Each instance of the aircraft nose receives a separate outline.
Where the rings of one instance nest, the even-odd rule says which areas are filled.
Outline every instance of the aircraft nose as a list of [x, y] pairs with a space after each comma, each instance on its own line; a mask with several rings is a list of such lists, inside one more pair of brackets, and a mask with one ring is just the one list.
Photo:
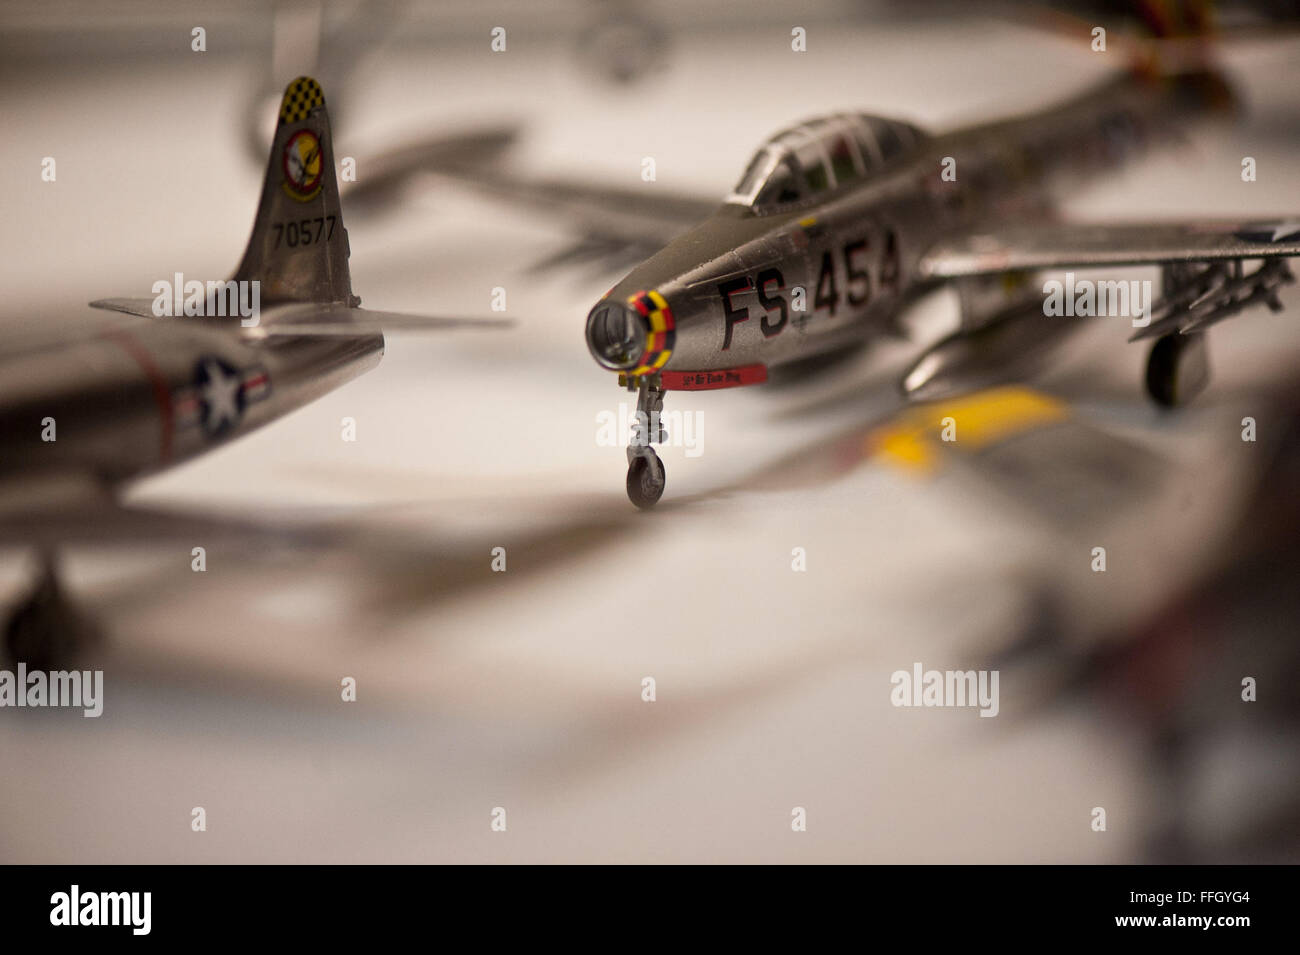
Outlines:
[[631, 295], [625, 303], [612, 296], [597, 304], [588, 315], [586, 333], [589, 350], [597, 362], [604, 368], [638, 375], [651, 374], [661, 369], [670, 357], [675, 338], [675, 322], [667, 302], [659, 292], [652, 290]]

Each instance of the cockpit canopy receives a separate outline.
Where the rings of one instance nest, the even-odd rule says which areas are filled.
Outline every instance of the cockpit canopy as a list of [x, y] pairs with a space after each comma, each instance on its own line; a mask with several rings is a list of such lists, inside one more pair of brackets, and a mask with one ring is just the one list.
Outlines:
[[921, 142], [925, 137], [921, 130], [907, 123], [864, 114], [845, 113], [813, 119], [777, 134], [760, 147], [727, 202], [751, 207], [755, 212], [766, 213], [794, 205], [850, 182], [861, 180], [885, 166], [896, 157]]

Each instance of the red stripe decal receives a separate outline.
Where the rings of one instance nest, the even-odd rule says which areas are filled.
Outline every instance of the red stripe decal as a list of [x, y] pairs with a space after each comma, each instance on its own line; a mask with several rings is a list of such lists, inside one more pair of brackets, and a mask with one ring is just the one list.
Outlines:
[[123, 329], [111, 329], [104, 332], [104, 336], [115, 341], [136, 361], [150, 381], [159, 413], [161, 425], [160, 458], [163, 463], [169, 462], [172, 454], [173, 410], [168, 383], [149, 352], [132, 336]]
[[663, 386], [670, 390], [712, 390], [763, 383], [767, 381], [767, 368], [762, 363], [725, 369], [698, 371], [662, 371], [661, 378]]

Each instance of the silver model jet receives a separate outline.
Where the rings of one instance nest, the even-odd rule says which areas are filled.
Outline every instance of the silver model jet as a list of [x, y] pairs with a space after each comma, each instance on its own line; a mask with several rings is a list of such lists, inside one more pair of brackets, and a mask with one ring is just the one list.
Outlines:
[[[126, 480], [173, 466], [279, 418], [376, 365], [384, 352], [383, 330], [500, 326], [509, 322], [404, 315], [363, 309], [350, 284], [348, 235], [342, 220], [328, 114], [320, 85], [313, 79], [300, 76], [285, 90], [250, 242], [230, 282], [205, 283], [184, 296], [175, 288], [176, 306], [202, 315], [157, 317], [172, 310], [168, 295], [139, 299], [106, 299], [92, 305], [130, 316], [55, 331], [49, 341], [7, 342], [0, 362], [0, 540], [37, 547], [45, 556], [43, 582], [8, 622], [6, 647], [14, 657], [32, 662], [75, 637], [75, 615], [61, 598], [50, 550], [69, 537], [113, 536], [115, 527], [129, 535], [154, 518], [118, 507], [112, 493]], [[260, 289], [260, 312], [250, 318], [236, 314], [250, 288]]]
[[638, 395], [638, 426], [628, 450], [627, 495], [641, 509], [655, 505], [665, 488], [664, 467], [650, 444], [664, 440], [658, 419], [666, 391], [714, 389], [764, 383], [771, 369], [858, 347], [875, 336], [896, 332], [899, 312], [917, 294], [947, 281], [960, 283], [961, 331], [929, 349], [901, 379], [905, 394], [922, 400], [1014, 375], [1023, 356], [1080, 323], [1045, 316], [1042, 293], [1028, 277], [1039, 270], [1155, 264], [1162, 268], [1162, 295], [1133, 339], [1156, 339], [1147, 365], [1146, 388], [1164, 406], [1185, 402], [1206, 384], [1205, 328], [1260, 303], [1279, 310], [1278, 287], [1293, 280], [1284, 257], [1300, 255], [1300, 216], [1274, 223], [1226, 222], [1072, 225], [1054, 218], [1055, 187], [1115, 167], [1197, 118], [1224, 112], [1235, 102], [1223, 78], [1207, 69], [1167, 74], [1139, 68], [1061, 105], [1020, 117], [933, 136], [908, 123], [864, 114], [840, 114], [813, 119], [776, 135], [761, 147], [722, 206], [635, 268], [599, 301], [586, 318], [586, 338], [592, 357]]

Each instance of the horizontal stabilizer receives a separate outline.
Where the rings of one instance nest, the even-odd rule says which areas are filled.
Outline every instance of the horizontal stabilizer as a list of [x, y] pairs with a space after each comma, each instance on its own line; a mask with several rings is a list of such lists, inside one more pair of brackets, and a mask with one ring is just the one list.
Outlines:
[[462, 328], [503, 330], [515, 324], [513, 319], [494, 317], [454, 317], [421, 315], [372, 310], [356, 307], [335, 306], [303, 308], [280, 314], [257, 329], [252, 333], [270, 336], [346, 336], [387, 332], [430, 332]]
[[[463, 317], [435, 316], [372, 310], [341, 305], [329, 305], [275, 310], [269, 320], [262, 324], [245, 328], [246, 333], [255, 336], [347, 336], [387, 332], [429, 332], [460, 328], [507, 329], [515, 324], [513, 319], [497, 317]], [[98, 300], [90, 303], [92, 307], [143, 317], [156, 317], [153, 308], [155, 300], [150, 298], [116, 298]]]
[[154, 306], [155, 298], [108, 298], [90, 302], [90, 307], [141, 317], [155, 317]]

